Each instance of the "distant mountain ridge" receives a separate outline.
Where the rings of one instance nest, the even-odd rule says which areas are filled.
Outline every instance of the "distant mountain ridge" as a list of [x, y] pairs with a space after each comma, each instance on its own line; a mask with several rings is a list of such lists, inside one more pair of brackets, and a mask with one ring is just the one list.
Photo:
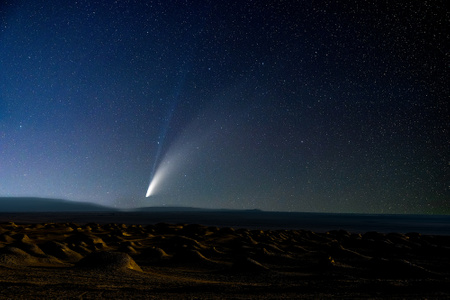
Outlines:
[[228, 212], [261, 212], [261, 210], [255, 209], [246, 210], [230, 209], [199, 208], [195, 207], [169, 206], [147, 207], [143, 207], [128, 209], [113, 208], [88, 202], [83, 202], [51, 198], [27, 197], [0, 197], [0, 213], [21, 212], [101, 212], [115, 212], [119, 211], [130, 212]]
[[150, 206], [148, 207], [144, 207], [136, 208], [128, 210], [128, 211], [139, 212], [199, 212], [203, 211], [208, 212], [228, 212], [226, 211], [233, 212], [262, 212], [262, 210], [258, 209], [238, 209], [216, 208], [206, 208], [175, 206]]
[[28, 197], [0, 197], [0, 213], [3, 212], [75, 212], [92, 211], [96, 212], [105, 211], [116, 211], [114, 208], [86, 202], [81, 202], [59, 199], [46, 198]]

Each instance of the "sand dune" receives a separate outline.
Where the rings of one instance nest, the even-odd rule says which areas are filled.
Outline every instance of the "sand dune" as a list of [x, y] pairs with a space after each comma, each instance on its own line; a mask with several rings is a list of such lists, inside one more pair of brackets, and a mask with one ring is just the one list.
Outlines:
[[340, 230], [321, 233], [304, 230], [254, 230], [207, 226], [195, 224], [179, 224], [131, 225], [114, 223], [104, 224], [89, 223], [85, 224], [65, 223], [16, 224], [11, 222], [0, 224], [0, 298], [136, 298], [154, 297], [163, 299], [191, 297], [206, 298], [248, 298], [369, 297], [442, 297], [450, 295], [450, 236], [368, 232], [363, 235]]

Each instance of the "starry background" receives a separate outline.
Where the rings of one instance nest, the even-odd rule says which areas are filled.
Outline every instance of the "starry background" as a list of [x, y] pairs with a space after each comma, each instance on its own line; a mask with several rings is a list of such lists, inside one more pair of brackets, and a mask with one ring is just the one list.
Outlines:
[[[448, 69], [449, 61], [449, 21], [444, 1], [249, 1], [150, 1], [86, 1], [24, 0], [0, 1], [0, 196], [31, 196], [57, 198], [128, 208], [147, 206], [183, 206], [290, 211], [387, 213], [450, 213]], [[172, 169], [161, 182], [155, 195], [145, 199], [150, 180], [159, 165], [172, 163]]]

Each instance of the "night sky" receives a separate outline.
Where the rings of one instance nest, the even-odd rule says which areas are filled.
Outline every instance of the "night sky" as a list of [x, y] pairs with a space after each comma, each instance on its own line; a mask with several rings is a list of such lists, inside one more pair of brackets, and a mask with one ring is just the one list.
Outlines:
[[[128, 208], [147, 206], [183, 206], [291, 211], [377, 213], [450, 213], [449, 72], [449, 21], [444, 1], [215, 1], [88, 1], [24, 0], [0, 2], [0, 197], [25, 196], [57, 198]], [[151, 197], [145, 198], [151, 178], [158, 178]]]

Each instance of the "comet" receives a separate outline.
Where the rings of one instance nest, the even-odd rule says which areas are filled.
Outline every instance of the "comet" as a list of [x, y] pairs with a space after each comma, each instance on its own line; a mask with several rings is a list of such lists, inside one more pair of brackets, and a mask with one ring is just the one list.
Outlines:
[[158, 142], [158, 146], [146, 195], [147, 198], [162, 192], [164, 186], [170, 186], [168, 182], [176, 182], [176, 178], [199, 160], [204, 160], [205, 150], [211, 147], [212, 141], [217, 141], [217, 137], [212, 135], [223, 125], [225, 119], [230, 115], [225, 113], [222, 107], [211, 105], [211, 109], [201, 114], [184, 128], [174, 139], [168, 146], [166, 151], [162, 150], [162, 145], [166, 135], [167, 127], [165, 127]]
[[150, 197], [156, 193], [157, 189], [170, 172], [170, 165], [164, 164], [158, 167], [156, 171], [149, 184], [148, 189], [146, 195], [146, 197]]
[[147, 190], [146, 197], [150, 197], [161, 192], [163, 185], [167, 184], [168, 178], [182, 172], [189, 164], [198, 159], [198, 155], [201, 155], [201, 150], [210, 129], [206, 126], [194, 123], [187, 127], [169, 146], [167, 151], [159, 163], [154, 165], [154, 171]]
[[[189, 67], [184, 65], [182, 68], [182, 74], [171, 98], [169, 109], [161, 130], [157, 143], [158, 145], [155, 158], [152, 169], [149, 186], [147, 190], [146, 197], [149, 197], [153, 195], [163, 179], [166, 178], [168, 173], [170, 173], [173, 168], [171, 161], [167, 156], [160, 162], [159, 161], [168, 129], [175, 110], [178, 105], [180, 94], [182, 92]], [[156, 167], [158, 163], [160, 163], [157, 169]]]
[[175, 148], [173, 145], [169, 150], [161, 162], [156, 169], [147, 189], [146, 197], [150, 197], [154, 195], [159, 192], [162, 185], [169, 175], [175, 173], [176, 169], [181, 169], [185, 162], [182, 158], [189, 155], [189, 150], [185, 146], [175, 143]]

